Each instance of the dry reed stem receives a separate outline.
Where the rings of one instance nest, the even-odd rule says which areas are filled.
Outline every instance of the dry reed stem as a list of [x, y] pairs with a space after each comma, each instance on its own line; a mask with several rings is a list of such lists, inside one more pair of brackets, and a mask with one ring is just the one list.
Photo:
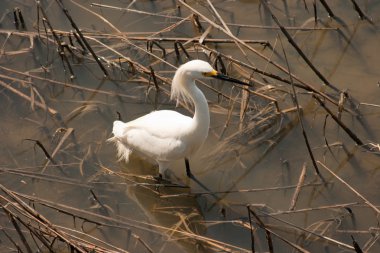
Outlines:
[[322, 239], [337, 246], [343, 247], [350, 250], [354, 249], [353, 247], [345, 243], [339, 241], [327, 236], [309, 230], [296, 225], [289, 222], [285, 220], [274, 217], [267, 213], [257, 209], [258, 212], [263, 215], [271, 218], [287, 225], [299, 231], [301, 231], [305, 233], [309, 236], [314, 236], [318, 238]]
[[[304, 60], [307, 64], [322, 81], [328, 86], [332, 89], [337, 92], [340, 92], [340, 90], [330, 83], [322, 74], [312, 63], [304, 53], [293, 39], [292, 37], [284, 27], [279, 21], [275, 15], [274, 15], [266, 1], [268, 0], [260, 0], [260, 1], [264, 6], [266, 9], [270, 14], [275, 23], [278, 25], [290, 44], [293, 46], [298, 53]], [[290, 72], [288, 72], [289, 74], [290, 76]]]
[[[154, 17], [160, 17], [168, 19], [165, 23], [170, 23], [170, 19], [175, 19], [181, 21], [192, 22], [191, 20], [177, 16], [170, 15], [166, 15], [143, 11], [138, 10], [129, 8], [129, 7], [125, 8], [114, 6], [97, 3], [91, 3], [92, 6], [100, 7], [105, 8], [112, 9], [120, 11], [124, 11], [131, 12]], [[275, 30], [279, 30], [280, 28], [276, 26], [255, 25], [249, 24], [245, 24], [233, 23], [225, 22], [226, 25], [230, 27], [240, 28], [259, 29]], [[303, 27], [285, 26], [286, 30], [309, 31], [319, 31], [317, 30], [338, 31], [340, 28], [328, 27]], [[198, 22], [207, 24], [207, 21], [198, 20], [200, 21]], [[142, 32], [145, 33], [151, 33], [153, 34], [157, 32]], [[170, 12], [173, 10], [169, 10], [166, 12]]]
[[[136, 228], [160, 234], [162, 233], [159, 231], [166, 231], [167, 233], [174, 230], [171, 228], [153, 224], [146, 222], [129, 219], [126, 217], [121, 217], [117, 219], [110, 217], [65, 205], [49, 201], [26, 195], [8, 191], [11, 194], [26, 198], [32, 201], [56, 210], [64, 214], [65, 214], [82, 219], [85, 221], [104, 226], [112, 227], [129, 228]], [[235, 252], [236, 250], [240, 252], [249, 252], [249, 251], [237, 246], [236, 246], [210, 238], [185, 231], [181, 231], [175, 230], [175, 233], [183, 234], [181, 235], [198, 240], [217, 248], [217, 249], [228, 252]], [[98, 221], [99, 219], [110, 222], [110, 224]], [[0, 185], [0, 189], [4, 189], [2, 185]], [[152, 230], [152, 228], [158, 229], [158, 231]], [[94, 217], [89, 219], [87, 216]], [[118, 225], [112, 225], [114, 224], [120, 224]]]
[[249, 225], [250, 232], [251, 238], [251, 247], [252, 253], [255, 253], [255, 240], [253, 228], [251, 215], [250, 208], [251, 207], [247, 206], [248, 211]]
[[[278, 234], [271, 229], [267, 227], [265, 227], [264, 230], [280, 240], [284, 242], [299, 252], [306, 253], [310, 253], [309, 251], [303, 248], [299, 245], [289, 240]], [[251, 230], [252, 232], [251, 225], [252, 224], [247, 225], [246, 222], [239, 222], [238, 224], [242, 225], [242, 226]]]
[[306, 177], [306, 167], [307, 169], [306, 163], [304, 163], [302, 169], [301, 174], [300, 174], [296, 189], [295, 190], [289, 207], [289, 211], [293, 211], [295, 207], [297, 199], [298, 199], [301, 189], [301, 188], [304, 183], [304, 181]]
[[[241, 66], [251, 70], [260, 74], [262, 74], [269, 77], [287, 84], [291, 84], [291, 82], [287, 79], [285, 79], [280, 76], [273, 73], [267, 72], [260, 69], [256, 67], [252, 66], [234, 58], [219, 52], [211, 48], [204, 45], [197, 44], [198, 47], [204, 48], [214, 53], [217, 53], [223, 57]], [[301, 88], [307, 91], [311, 91], [314, 93], [319, 95], [328, 101], [337, 106], [338, 106], [338, 101], [336, 101], [329, 96], [329, 95], [319, 91], [312, 86], [311, 84], [307, 84], [307, 83], [299, 79], [296, 80], [300, 82], [301, 83], [295, 83], [293, 82], [296, 87]], [[354, 115], [357, 114], [351, 110], [345, 107], [342, 109]]]
[[[288, 69], [290, 81], [292, 86], [293, 98], [297, 108], [297, 112], [298, 120], [299, 120], [302, 131], [302, 133], [308, 152], [313, 164], [315, 170], [317, 174], [317, 175], [321, 177], [315, 158], [310, 145], [309, 140], [307, 136], [306, 131], [304, 127], [303, 118], [301, 117], [301, 113], [298, 100], [297, 93], [296, 93], [290, 69], [289, 62], [288, 62], [286, 53], [284, 47], [283, 47], [281, 38], [279, 38], [283, 52], [286, 64]], [[267, 8], [269, 8], [268, 5]]]
[[[53, 28], [51, 23], [48, 18], [44, 10], [41, 6], [39, 2], [40, 1], [37, 1], [37, 5], [38, 11], [42, 13], [43, 18], [42, 19], [44, 25], [45, 27], [45, 23], [47, 24], [52, 34], [58, 48], [58, 51], [59, 55], [61, 58], [64, 69], [65, 69], [65, 67], [64, 63], [66, 63], [66, 64], [69, 69], [70, 75], [70, 79], [74, 79], [75, 75], [74, 74], [70, 63], [65, 53], [65, 49], [64, 45], [65, 45], [61, 39], [57, 34]], [[47, 32], [46, 30], [46, 26], [45, 28], [45, 32]]]
[[0, 80], [0, 85], [17, 95], [26, 100], [34, 104], [38, 107], [48, 112], [53, 116], [58, 114], [58, 112], [45, 104], [38, 101], [33, 100], [32, 98], [19, 91], [8, 84]]
[[[181, 37], [156, 37], [148, 36], [150, 37], [132, 36], [127, 36], [128, 40], [135, 41], [145, 41], [166, 42], [177, 42], [196, 43], [200, 41], [201, 40], [200, 44], [207, 43], [216, 43], [221, 44], [225, 43], [229, 44], [231, 43], [235, 43], [235, 41], [231, 39], [209, 38], [204, 38], [202, 41], [200, 38], [196, 37], [191, 38]], [[268, 46], [271, 44], [267, 41], [261, 40], [241, 40], [245, 43], [259, 44], [264, 46]]]
[[[51, 157], [54, 158], [54, 157], [60, 149], [63, 144], [68, 137], [73, 133], [74, 129], [72, 128], [67, 128], [69, 129], [65, 129], [65, 133], [63, 137], [62, 137], [60, 141], [57, 145], [53, 152], [52, 151]], [[42, 175], [45, 171], [51, 160], [52, 159], [49, 159], [44, 166], [41, 172]]]
[[313, 96], [319, 103], [329, 114], [335, 121], [349, 136], [356, 144], [365, 148], [366, 147], [362, 145], [365, 144], [360, 140], [354, 132], [353, 132], [340, 120], [339, 119], [325, 104], [318, 96], [314, 95]]
[[14, 216], [10, 210], [8, 210], [8, 208], [4, 206], [2, 206], [2, 208], [10, 218], [10, 219], [18, 234], [20, 238], [28, 253], [32, 253], [33, 252], [28, 243], [16, 220]]
[[[213, 53], [209, 60], [215, 59], [215, 63], [225, 65], [221, 70], [226, 71], [225, 66], [230, 66], [237, 68], [241, 67], [251, 72], [258, 72], [264, 80], [266, 75], [273, 79], [296, 87], [302, 89], [316, 93], [320, 96], [334, 104], [341, 113], [342, 109], [351, 113], [350, 109], [344, 108], [344, 103], [337, 101], [329, 95], [325, 93], [317, 91], [311, 86], [298, 79], [298, 83], [293, 83], [291, 74], [288, 66], [287, 70], [283, 67], [283, 72], [288, 73], [290, 80], [283, 78], [279, 75], [267, 72], [254, 67], [252, 63], [247, 64], [223, 54], [220, 50], [216, 50], [208, 46], [195, 44], [195, 42], [219, 44], [222, 43], [235, 43], [235, 49], [239, 49], [245, 57], [248, 51], [253, 52], [252, 47], [246, 44], [260, 42], [252, 40], [240, 40], [232, 34], [230, 27], [239, 27], [269, 29], [282, 29], [278, 28], [260, 26], [233, 24], [225, 22], [211, 1], [207, 0], [205, 4], [217, 22], [221, 24], [220, 26], [209, 19], [204, 19], [205, 15], [199, 15], [198, 11], [192, 7], [191, 12], [198, 15], [192, 14], [185, 18], [168, 15], [156, 14], [148, 12], [122, 8], [117, 8], [120, 10], [133, 12], [139, 14], [178, 20], [178, 22], [168, 26], [157, 32], [147, 32], [145, 36], [131, 36], [118, 30], [115, 26], [104, 17], [71, 0], [72, 3], [95, 16], [114, 30], [115, 34], [109, 34], [105, 33], [99, 34], [91, 32], [82, 31], [84, 39], [88, 40], [93, 48], [98, 48], [97, 55], [100, 60], [116, 70], [124, 71], [122, 63], [127, 62], [130, 68], [135, 69], [133, 74], [137, 76], [134, 81], [149, 85], [149, 78], [155, 79], [154, 83], [157, 89], [168, 95], [169, 93], [168, 88], [171, 80], [161, 75], [159, 67], [161, 65], [169, 66], [175, 69], [175, 65], [169, 64], [172, 58], [164, 59], [170, 57], [175, 53], [179, 62], [181, 56], [178, 49], [181, 48], [187, 59], [192, 58], [194, 52], [199, 57], [198, 47]], [[84, 184], [77, 180], [72, 180], [68, 178], [44, 175], [27, 171], [1, 168], [2, 173], [7, 173], [24, 177], [33, 178], [77, 186], [86, 189], [92, 189], [97, 186], [103, 187], [107, 185], [118, 185], [122, 186], [129, 185], [140, 186], [145, 189], [149, 189], [156, 193], [157, 197], [164, 198], [186, 196], [217, 194], [225, 194], [275, 190], [279, 190], [295, 188], [289, 211], [275, 211], [269, 215], [306, 213], [318, 210], [331, 210], [334, 208], [346, 208], [350, 206], [355, 206], [356, 203], [350, 203], [293, 210], [301, 188], [308, 186], [318, 186], [322, 183], [303, 183], [306, 166], [303, 167], [297, 185], [275, 187], [271, 187], [260, 189], [243, 189], [214, 192], [205, 191], [203, 192], [195, 192], [191, 194], [176, 194], [159, 196], [159, 192], [153, 190], [154, 187], [172, 187], [165, 184], [156, 184], [147, 176], [114, 172], [100, 164], [96, 164], [102, 169], [96, 173]], [[250, 94], [261, 95], [266, 100], [266, 104], [261, 111], [255, 114], [258, 118], [263, 117], [258, 121], [258, 128], [262, 128], [264, 124], [273, 119], [275, 113], [272, 102], [276, 105], [277, 113], [282, 113], [287, 110], [280, 111], [280, 107], [278, 103], [283, 102], [275, 97], [273, 98], [265, 94], [273, 90], [268, 88], [263, 91], [252, 90], [241, 87], [239, 92], [244, 95], [240, 101], [232, 94], [227, 96], [227, 92], [221, 92], [209, 85], [205, 84], [211, 91], [228, 100], [228, 105], [232, 105], [228, 111], [227, 126], [233, 116], [239, 116], [241, 126], [243, 126], [243, 120], [252, 121], [251, 115], [247, 115], [247, 111], [255, 109], [261, 105], [253, 103], [249, 98]], [[173, 235], [179, 231], [181, 225], [187, 227], [186, 233], [182, 233], [183, 238], [190, 238], [206, 242], [211, 247], [220, 251], [224, 251], [233, 252], [238, 251], [249, 252], [249, 250], [243, 249], [232, 245], [224, 244], [217, 240], [212, 241], [209, 237], [198, 237], [190, 231], [184, 217], [180, 216], [180, 222], [175, 226], [169, 228], [165, 227], [155, 226], [151, 224], [142, 222], [137, 224], [134, 228], [142, 229], [152, 232], [153, 228]], [[0, 66], [4, 70], [8, 72], [9, 76], [1, 75], [2, 78], [24, 84], [33, 85], [32, 80], [46, 81], [48, 85], [60, 85], [96, 94], [100, 93], [109, 96], [118, 96], [128, 98], [133, 97], [125, 94], [117, 94], [103, 90], [97, 90], [89, 88], [84, 88], [68, 83], [60, 82], [26, 73], [22, 73]], [[66, 215], [71, 215], [93, 223], [116, 228], [113, 224], [121, 224], [115, 219], [105, 219], [104, 216], [92, 216], [91, 220], [86, 217], [92, 215], [66, 206], [60, 206], [55, 203], [49, 203], [44, 200], [36, 198], [34, 199], [29, 196], [23, 196], [31, 201], [45, 206]], [[193, 22], [197, 27], [196, 32], [196, 36], [187, 38], [164, 36], [163, 33], [173, 31], [186, 22]], [[127, 46], [137, 50], [138, 54], [151, 57], [149, 64], [142, 64], [137, 60], [130, 58], [124, 53], [121, 44], [127, 42]], [[59, 31], [51, 27], [49, 31], [47, 28], [45, 35], [40, 35], [39, 39], [46, 39], [49, 51], [49, 44], [60, 45], [59, 41], [52, 39], [51, 35], [56, 32], [62, 33], [63, 39], [70, 39], [70, 33], [65, 31]], [[266, 232], [283, 241], [296, 250], [307, 253], [306, 249], [275, 233], [270, 225], [261, 223]], [[16, 51], [8, 51], [8, 55], [14, 55], [28, 51], [34, 48], [33, 41], [37, 37], [37, 33], [24, 31], [11, 34], [23, 37], [28, 37], [30, 41], [30, 48]], [[332, 220], [316, 222], [312, 232], [308, 231], [303, 233], [309, 233], [307, 239], [312, 242], [314, 234], [317, 229], [322, 229], [322, 237], [332, 225]], [[92, 246], [85, 241], [73, 235], [79, 231], [70, 230], [69, 228], [60, 227], [61, 230], [68, 230], [73, 243], [87, 249]], [[119, 183], [99, 182], [95, 181], [99, 175], [104, 175], [109, 172], [108, 177], [126, 178], [126, 182]], [[38, 97], [42, 100], [41, 104], [46, 106], [44, 101], [38, 90], [32, 86], [30, 100], [31, 104], [46, 109], [38, 105]], [[218, 39], [210, 38], [211, 27], [217, 28], [229, 37], [226, 39]], [[63, 54], [74, 55], [81, 51], [72, 44], [63, 47]], [[132, 236], [149, 252], [154, 252], [148, 242], [141, 239], [136, 233]], [[73, 110], [67, 117], [75, 117], [87, 109], [88, 102], [84, 106]], [[61, 150], [62, 145], [69, 136], [67, 133], [60, 141], [53, 152], [52, 157]], [[270, 86], [266, 81], [260, 82], [247, 74], [249, 81], [262, 86]], [[122, 229], [129, 229], [130, 224], [134, 225], [136, 221], [129, 220], [119, 227]], [[147, 49], [135, 42], [146, 41], [150, 43]], [[233, 107], [234, 103], [240, 103], [240, 111], [236, 113]], [[378, 237], [372, 240], [367, 242], [369, 248], [376, 243]], [[83, 162], [86, 157], [86, 155], [76, 164], [83, 168]], [[163, 52], [162, 56], [155, 55], [157, 48]], [[93, 4], [103, 8], [116, 8], [99, 4]], [[175, 42], [172, 47], [160, 42], [170, 42]], [[289, 27], [284, 27], [286, 30], [297, 29], [304, 30], [301, 28]], [[78, 37], [78, 43], [81, 44], [83, 40], [75, 33], [72, 34]], [[48, 161], [43, 168], [43, 172], [48, 166], [53, 168]], [[142, 179], [149, 181], [147, 183], [142, 183], [137, 180]], [[293, 224], [286, 224], [287, 228], [294, 228]], [[268, 57], [267, 61], [275, 66], [278, 63], [273, 63]], [[206, 30], [202, 27], [203, 23], [209, 26]], [[70, 63], [63, 59], [65, 64], [70, 68]], [[102, 206], [107, 206], [107, 203], [97, 202]], [[123, 250], [114, 248], [114, 252], [119, 252]], [[16, 21], [21, 23], [21, 19], [19, 15]], [[269, 116], [269, 105], [273, 115]], [[6, 31], [0, 29], [0, 33], [6, 34]], [[222, 103], [218, 109], [226, 107]], [[246, 128], [242, 127], [241, 130], [246, 131], [250, 126]], [[317, 30], [312, 28], [305, 28], [305, 30]], [[56, 0], [58, 4], [63, 4], [60, 0]], [[60, 5], [63, 11], [68, 11], [61, 5]], [[223, 64], [223, 60], [227, 59], [227, 64]], [[227, 141], [234, 140], [229, 136]], [[335, 28], [320, 30], [336, 30]], [[102, 218], [106, 221], [98, 223]], [[250, 230], [252, 234], [252, 224], [250, 224]], [[109, 248], [103, 252], [111, 252]], [[262, 157], [265, 157], [267, 153], [265, 151]], [[326, 139], [326, 146], [330, 149]], [[184, 0], [179, 2], [187, 4]], [[119, 61], [117, 66], [117, 59], [119, 55]], [[12, 75], [22, 76], [20, 77], [13, 77]], [[170, 237], [171, 241], [177, 239]], [[279, 140], [279, 138], [274, 138], [274, 141]], [[23, 80], [26, 77], [31, 80]], [[17, 230], [17, 224], [13, 227]], [[251, 233], [252, 243], [254, 239]], [[14, 242], [16, 248], [18, 242]], [[50, 22], [45, 22], [49, 26]], [[171, 21], [166, 21], [167, 25]], [[278, 92], [282, 89], [278, 87]], [[347, 248], [345, 245], [339, 245]], [[161, 40], [159, 36], [163, 36]], [[247, 59], [247, 63], [251, 59]], [[23, 224], [20, 219], [20, 224]], [[99, 248], [99, 251], [104, 249]], [[9, 219], [13, 222], [12, 218]]]
[[90, 13], [96, 17], [101, 20], [105, 23], [116, 32], [119, 33], [121, 33], [121, 31], [115, 26], [110, 22], [102, 15], [99, 15], [99, 14], [95, 12], [90, 10], [90, 9], [85, 7], [77, 2], [73, 0], [70, 0], [70, 2], [74, 4], [80, 8]]
[[374, 25], [373, 21], [364, 13], [356, 2], [355, 0], [351, 0], [351, 2], [353, 5], [355, 10], [359, 15], [360, 19], [368, 21], [370, 24]]
[[377, 214], [378, 215], [380, 214], [380, 210], [366, 198], [356, 190], [349, 184], [341, 178], [330, 169], [324, 164], [322, 162], [318, 161], [317, 162], [332, 175], [337, 179], [343, 184], [357, 196], [363, 200], [366, 204], [374, 210]]
[[[0, 66], [0, 69], [2, 69], [8, 72], [30, 78], [35, 79], [41, 81], [46, 81], [46, 84], [51, 85], [59, 85], [64, 87], [68, 87], [73, 89], [82, 91], [94, 93], [98, 93], [111, 96], [118, 96], [126, 98], [130, 98], [133, 96], [124, 94], [117, 93], [117, 94], [113, 91], [106, 91], [89, 88], [79, 86], [74, 84], [62, 82], [55, 80], [50, 79], [27, 73], [22, 72], [2, 66]], [[0, 74], [0, 77], [21, 83], [32, 84], [34, 84], [34, 82], [28, 81], [23, 79]], [[58, 113], [55, 109], [50, 109], [53, 111], [49, 112], [54, 115]], [[40, 102], [36, 101], [35, 100], [36, 104]]]
[[55, 226], [43, 216], [33, 209], [18, 197], [1, 184], [0, 185], [0, 189], [14, 201], [23, 208], [24, 211], [29, 215], [35, 219], [35, 221], [42, 225], [43, 227], [56, 236], [65, 242], [78, 252], [82, 252], [85, 253], [86, 251], [76, 245], [70, 240], [72, 239], [67, 238], [66, 234], [54, 227]]
[[[278, 109], [277, 101], [275, 101], [275, 103]], [[148, 72], [144, 71], [142, 72], [146, 73]], [[321, 95], [323, 96], [323, 92]], [[252, 92], [252, 91], [251, 90], [251, 92]]]
[[[78, 27], [72, 18], [68, 11], [64, 6], [61, 0], [56, 0], [56, 1], [66, 16], [70, 23], [73, 28], [75, 29], [79, 36], [82, 41], [93, 57], [103, 72], [105, 76], [105, 77], [109, 76], [108, 72], [100, 61], [98, 57], [95, 53], [90, 45], [87, 41]], [[42, 7], [41, 9], [40, 7], [41, 11], [43, 11]]]
[[[211, 21], [211, 20], [189, 5], [182, 0], [178, 1], [185, 6], [193, 12], [201, 17], [211, 25], [215, 28], [223, 32], [228, 36], [233, 39], [241, 45], [257, 55], [283, 72], [289, 75], [292, 75], [293, 78], [298, 81], [304, 84], [305, 85], [315, 93], [319, 93], [316, 89], [309, 85], [305, 83], [298, 77], [293, 74], [289, 73], [286, 68], [273, 61], [266, 56], [259, 52], [258, 51], [242, 41], [238, 38], [229, 32], [227, 31], [222, 27]], [[327, 83], [330, 83], [327, 81], [326, 79]], [[333, 87], [332, 84], [331, 87]]]
[[380, 231], [375, 232], [377, 233], [369, 232], [373, 235], [370, 239], [369, 237], [368, 241], [364, 244], [363, 249], [364, 247], [364, 252], [370, 252], [371, 247], [375, 245], [376, 245], [376, 244], [380, 238]]
[[[104, 4], [95, 3], [91, 3], [92, 7], [93, 6], [112, 9], [121, 11], [125, 11], [139, 14], [143, 14], [155, 17], [159, 17], [173, 19], [182, 20], [183, 18], [181, 17], [169, 15], [167, 15], [142, 11], [134, 9], [118, 7]], [[172, 12], [172, 9], [170, 9], [165, 12]]]
[[[166, 198], [186, 196], [188, 196], [207, 195], [211, 193], [216, 194], [223, 194], [244, 193], [260, 192], [271, 191], [275, 191], [291, 189], [295, 189], [300, 185], [296, 184], [298, 185], [293, 185], [274, 187], [258, 188], [250, 189], [228, 190], [230, 191], [214, 191], [210, 192], [204, 191], [197, 191], [190, 193], [169, 194], [159, 196], [162, 198]], [[299, 186], [302, 187], [310, 187], [319, 186], [323, 184], [321, 183], [306, 183]], [[295, 212], [297, 211], [296, 209]]]
[[268, 249], [270, 253], [273, 253], [273, 243], [271, 235], [272, 233], [267, 229], [265, 224], [263, 223], [259, 217], [254, 211], [250, 209], [250, 206], [247, 206], [248, 212], [254, 216], [257, 221], [256, 223], [260, 226], [260, 228], [264, 229], [265, 230], [266, 238], [268, 245]]
[[307, 208], [293, 210], [283, 211], [278, 211], [270, 213], [267, 214], [271, 216], [288, 214], [302, 213], [315, 211], [324, 210], [328, 209], [326, 210], [332, 209], [330, 210], [337, 209], [337, 208], [344, 209], [353, 206], [357, 206], [360, 204], [357, 202], [351, 202], [353, 203], [336, 204], [334, 205], [322, 206]]
[[[328, 13], [331, 18], [334, 18], [335, 16], [335, 15], [329, 6], [326, 2], [325, 0], [320, 0], [321, 3], [325, 9]], [[315, 7], [315, 12], [316, 10], [316, 5]]]

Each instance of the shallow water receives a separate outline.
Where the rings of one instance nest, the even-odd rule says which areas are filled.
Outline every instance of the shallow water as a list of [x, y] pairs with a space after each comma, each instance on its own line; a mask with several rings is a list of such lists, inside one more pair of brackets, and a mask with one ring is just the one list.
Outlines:
[[[109, 60], [105, 65], [110, 77], [105, 79], [101, 70], [90, 55], [74, 57], [67, 53], [75, 78], [71, 80], [67, 64], [63, 65], [51, 36], [47, 44], [43, 23], [39, 21], [41, 38], [36, 31], [36, 3], [32, 1], [20, 2], [4, 1], [0, 3], [1, 16], [0, 38], [1, 44], [0, 75], [1, 140], [0, 152], [1, 184], [13, 191], [28, 195], [34, 201], [24, 199], [58, 228], [68, 232], [68, 228], [75, 229], [78, 236], [97, 244], [95, 238], [114, 246], [116, 251], [145, 252], [206, 252], [222, 251], [251, 252], [251, 236], [247, 204], [272, 233], [274, 252], [288, 252], [293, 249], [284, 239], [311, 252], [353, 252], [351, 234], [364, 251], [379, 252], [379, 220], [375, 208], [379, 209], [379, 136], [379, 58], [377, 53], [379, 42], [379, 3], [370, 1], [359, 5], [375, 24], [360, 19], [352, 6], [344, 1], [337, 1], [330, 6], [339, 20], [329, 19], [322, 6], [318, 5], [319, 29], [304, 31], [289, 30], [293, 38], [318, 70], [337, 88], [348, 93], [355, 105], [346, 100], [345, 106], [352, 111], [341, 113], [341, 121], [366, 144], [374, 148], [372, 153], [358, 146], [315, 101], [309, 92], [297, 88], [304, 127], [316, 160], [324, 164], [372, 204], [373, 208], [318, 163], [323, 182], [316, 174], [306, 147], [296, 111], [277, 115], [267, 99], [251, 95], [244, 120], [240, 123], [241, 89], [210, 80], [204, 83], [235, 99], [229, 99], [200, 84], [209, 101], [211, 113], [211, 129], [206, 143], [190, 161], [193, 173], [204, 186], [186, 178], [183, 160], [171, 164], [172, 178], [165, 186], [156, 186], [152, 177], [158, 168], [137, 158], [128, 164], [116, 161], [114, 145], [106, 141], [111, 135], [112, 122], [119, 112], [125, 122], [156, 109], [174, 109], [191, 116], [191, 110], [176, 106], [168, 97], [169, 86], [160, 82], [158, 95], [148, 75], [133, 74], [127, 62], [120, 63], [119, 56], [126, 56], [146, 67], [151, 64], [159, 76], [171, 77], [176, 69], [160, 60], [162, 53], [155, 44], [153, 54], [147, 55], [145, 43], [132, 38], [149, 36], [176, 23], [177, 19], [91, 6], [92, 1], [66, 1], [65, 5], [77, 24], [85, 33], [95, 52]], [[302, 80], [338, 101], [340, 94], [322, 84], [277, 28], [239, 28], [231, 24], [240, 24], [277, 27], [270, 16], [257, 1], [212, 1], [216, 9], [238, 39], [269, 41], [276, 52], [256, 44], [248, 44], [286, 69], [282, 43], [292, 72]], [[226, 64], [229, 74], [242, 79], [250, 76], [267, 85], [256, 84], [256, 90], [276, 99], [282, 111], [293, 107], [291, 86]], [[272, 9], [283, 25], [314, 28], [312, 3], [306, 11], [301, 0], [296, 3], [272, 1]], [[288, 79], [287, 75], [244, 47], [244, 55], [234, 43], [207, 43], [207, 46], [241, 61]], [[163, 15], [186, 17], [192, 13], [183, 5], [179, 12], [176, 1], [136, 1], [131, 9]], [[73, 30], [55, 1], [40, 1], [57, 33]], [[189, 21], [161, 35], [165, 37], [190, 38], [198, 35]], [[5, 213], [1, 213], [1, 224], [4, 233], [0, 236], [6, 252], [15, 247], [4, 234], [18, 235]], [[268, 244], [259, 222], [252, 217], [256, 252], [268, 251]], [[284, 214], [289, 208], [304, 164], [306, 164], [306, 177], [293, 211]], [[21, 9], [27, 26], [16, 33], [12, 12], [15, 5]], [[174, 42], [160, 42], [168, 54], [166, 61], [175, 66], [180, 63], [172, 52]], [[216, 22], [206, 3], [188, 2], [191, 6]], [[192, 58], [208, 59], [200, 47], [187, 47]], [[111, 6], [126, 7], [131, 1], [116, 0], [105, 3]], [[39, 145], [28, 139], [38, 140], [53, 157], [53, 162], [48, 160]], [[228, 38], [223, 32], [212, 29], [211, 38]], [[19, 96], [21, 92], [30, 99], [42, 103], [41, 107]], [[128, 41], [107, 22], [126, 34]], [[330, 109], [337, 115], [338, 108], [328, 103]], [[7, 195], [2, 193], [4, 206]], [[32, 45], [28, 36], [34, 36]], [[75, 46], [80, 47], [72, 36]]]

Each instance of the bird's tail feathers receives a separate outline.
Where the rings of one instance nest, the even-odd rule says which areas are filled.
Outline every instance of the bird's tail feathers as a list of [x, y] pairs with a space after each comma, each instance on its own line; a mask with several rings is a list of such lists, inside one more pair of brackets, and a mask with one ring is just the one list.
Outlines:
[[112, 142], [116, 145], [117, 151], [117, 153], [118, 161], [125, 160], [125, 162], [127, 162], [129, 161], [129, 157], [132, 151], [131, 149], [126, 146], [122, 143], [121, 142], [118, 138], [114, 136], [108, 139], [107, 138], [107, 142]]

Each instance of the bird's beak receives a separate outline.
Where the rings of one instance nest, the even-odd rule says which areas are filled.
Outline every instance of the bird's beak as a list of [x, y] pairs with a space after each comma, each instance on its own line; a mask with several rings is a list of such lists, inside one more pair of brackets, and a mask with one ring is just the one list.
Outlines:
[[252, 86], [252, 84], [248, 83], [242, 81], [225, 75], [218, 72], [214, 70], [209, 73], [208, 72], [208, 76], [218, 79], [235, 83], [247, 86]]

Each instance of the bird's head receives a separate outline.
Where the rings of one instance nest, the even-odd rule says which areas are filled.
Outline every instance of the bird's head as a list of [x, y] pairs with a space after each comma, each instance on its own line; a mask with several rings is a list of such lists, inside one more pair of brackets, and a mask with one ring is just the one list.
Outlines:
[[180, 66], [180, 67], [178, 71], [185, 77], [192, 79], [201, 79], [205, 78], [210, 77], [217, 74], [217, 71], [213, 69], [213, 68], [208, 62], [201, 60], [192, 60]]
[[227, 81], [244, 85], [249, 86], [251, 85], [244, 82], [234, 78], [232, 78], [221, 73], [215, 70], [208, 62], [201, 60], [192, 60], [182, 65], [179, 69], [179, 71], [182, 75], [191, 79], [195, 79], [214, 78]]
[[194, 85], [194, 80], [197, 79], [214, 78], [236, 83], [244, 85], [251, 85], [236, 79], [227, 76], [220, 73], [213, 68], [208, 62], [201, 60], [192, 60], [184, 64], [179, 67], [174, 76], [172, 84], [171, 97], [173, 99], [182, 99], [186, 102], [190, 98], [187, 90], [189, 87], [189, 85]]

